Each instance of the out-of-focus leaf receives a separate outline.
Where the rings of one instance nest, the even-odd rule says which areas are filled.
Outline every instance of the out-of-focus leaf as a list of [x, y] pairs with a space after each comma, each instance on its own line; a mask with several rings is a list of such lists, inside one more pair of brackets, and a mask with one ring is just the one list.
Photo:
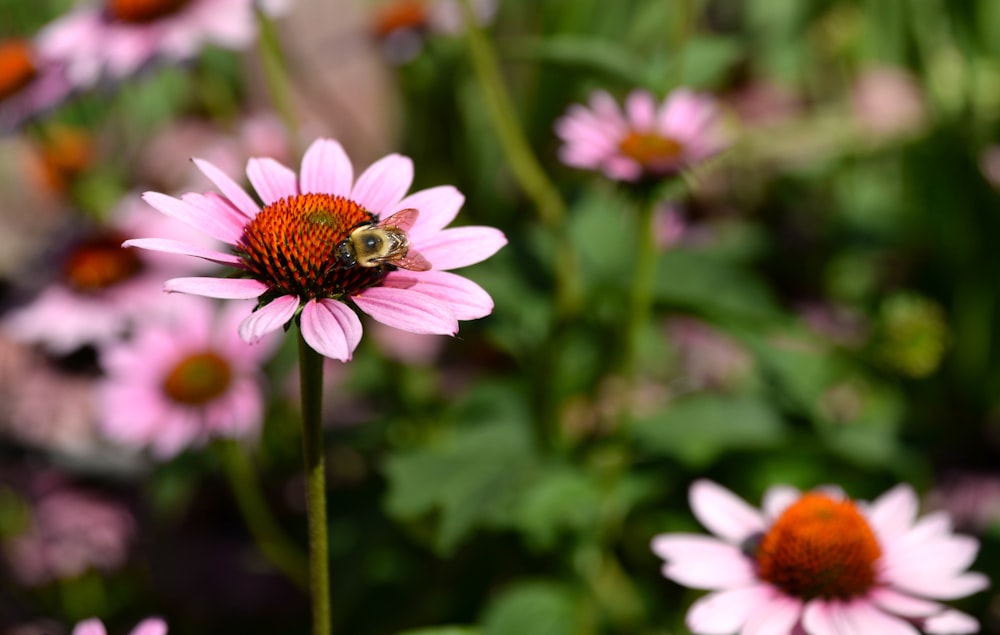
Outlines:
[[693, 310], [712, 318], [764, 321], [781, 320], [782, 314], [771, 293], [760, 279], [748, 271], [700, 252], [682, 249], [672, 249], [660, 257], [654, 291], [657, 299], [661, 302]]
[[553, 582], [534, 581], [521, 583], [506, 590], [488, 605], [482, 621], [484, 635], [578, 635], [577, 599], [567, 587]]
[[706, 88], [717, 84], [739, 59], [743, 50], [735, 39], [721, 36], [702, 36], [691, 38], [680, 52], [668, 62], [667, 76], [679, 77], [678, 85]]
[[572, 210], [569, 220], [569, 234], [580, 255], [580, 271], [587, 287], [597, 284], [613, 284], [619, 286], [632, 274], [635, 249], [635, 212], [623, 198], [611, 196], [606, 193], [594, 193], [582, 199]]
[[396, 635], [480, 635], [482, 632], [478, 627], [458, 626], [440, 626], [403, 631]]
[[904, 411], [903, 399], [898, 391], [890, 387], [869, 381], [855, 381], [843, 381], [827, 390], [820, 404], [822, 417], [818, 423], [818, 430], [822, 440], [829, 448], [853, 463], [872, 468], [885, 468], [900, 458], [900, 448], [899, 429]]
[[749, 396], [700, 394], [677, 400], [662, 411], [648, 418], [635, 421], [631, 429], [636, 440], [644, 450], [671, 456], [693, 467], [704, 467], [726, 451], [752, 449], [758, 450], [777, 447], [785, 437], [785, 425], [779, 414], [766, 402], [759, 398]]
[[530, 542], [542, 548], [547, 548], [553, 545], [562, 531], [582, 529], [595, 524], [599, 511], [601, 495], [596, 483], [585, 473], [567, 466], [554, 466], [536, 474], [536, 479], [524, 492], [513, 512], [514, 522]]
[[629, 85], [642, 85], [644, 81], [642, 70], [644, 66], [642, 59], [610, 39], [576, 35], [563, 34], [541, 38], [527, 38], [517, 40], [515, 45], [505, 49], [505, 55], [526, 61], [541, 61], [600, 72]]
[[826, 348], [793, 341], [779, 341], [763, 338], [746, 338], [746, 342], [752, 349], [764, 375], [772, 381], [789, 406], [803, 414], [816, 417], [822, 396], [844, 373], [841, 362]]

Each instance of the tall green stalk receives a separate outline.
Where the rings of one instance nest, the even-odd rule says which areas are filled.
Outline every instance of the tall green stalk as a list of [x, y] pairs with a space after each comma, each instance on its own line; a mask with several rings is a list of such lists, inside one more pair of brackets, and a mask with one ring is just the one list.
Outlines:
[[297, 156], [299, 151], [297, 147], [298, 135], [298, 121], [295, 113], [291, 83], [289, 77], [287, 62], [274, 21], [258, 9], [257, 16], [260, 30], [259, 47], [265, 82], [273, 106], [281, 118], [289, 136], [289, 143], [292, 156]]
[[637, 216], [636, 241], [636, 262], [632, 280], [628, 315], [625, 331], [624, 353], [622, 360], [622, 373], [631, 389], [637, 371], [638, 355], [645, 329], [651, 319], [653, 287], [656, 272], [657, 250], [653, 225], [653, 215], [656, 205], [654, 196], [643, 196], [640, 203]]
[[323, 357], [306, 343], [302, 336], [301, 331], [297, 329], [298, 339], [303, 431], [303, 451], [305, 467], [307, 516], [309, 541], [309, 566], [314, 635], [331, 635], [330, 587], [329, 576], [324, 448], [321, 416], [322, 400]]

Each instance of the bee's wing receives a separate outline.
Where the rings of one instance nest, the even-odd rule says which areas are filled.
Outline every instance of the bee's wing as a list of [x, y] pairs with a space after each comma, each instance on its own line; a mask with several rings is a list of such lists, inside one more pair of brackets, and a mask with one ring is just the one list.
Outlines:
[[426, 271], [432, 268], [431, 263], [421, 254], [414, 249], [410, 248], [406, 254], [399, 258], [391, 260], [393, 264], [403, 269], [414, 271]]
[[405, 233], [409, 231], [415, 223], [419, 215], [419, 210], [413, 208], [409, 208], [400, 211], [386, 218], [378, 223], [377, 227], [384, 227], [395, 228]]

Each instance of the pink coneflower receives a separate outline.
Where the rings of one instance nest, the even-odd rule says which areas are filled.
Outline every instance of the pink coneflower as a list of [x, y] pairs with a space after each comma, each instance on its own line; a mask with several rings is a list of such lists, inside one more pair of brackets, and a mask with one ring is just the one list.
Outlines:
[[[167, 625], [161, 618], [147, 618], [138, 624], [130, 633], [130, 635], [166, 635], [168, 631]], [[107, 631], [102, 621], [96, 618], [91, 618], [77, 624], [72, 631], [72, 635], [107, 635]]]
[[256, 34], [253, 0], [104, 0], [98, 4], [76, 10], [48, 25], [39, 35], [40, 46], [46, 55], [65, 63], [70, 80], [79, 85], [90, 85], [105, 73], [116, 79], [128, 76], [156, 57], [179, 61], [194, 57], [206, 43], [232, 49], [243, 49], [251, 43]]
[[934, 601], [959, 598], [986, 588], [990, 582], [983, 574], [965, 571], [977, 554], [978, 541], [953, 534], [948, 516], [937, 511], [917, 520], [917, 497], [910, 486], [898, 485], [872, 503], [857, 503], [832, 490], [802, 493], [788, 486], [773, 487], [765, 494], [763, 510], [758, 511], [721, 486], [703, 479], [692, 486], [689, 499], [696, 517], [719, 538], [687, 534], [665, 534], [653, 538], [652, 550], [666, 560], [663, 575], [683, 585], [713, 591], [693, 605], [687, 616], [688, 629], [700, 634], [757, 633], [815, 635], [853, 635], [857, 634], [916, 635], [919, 629], [934, 634], [978, 633], [977, 620]]
[[[389, 61], [395, 64], [402, 64], [415, 58], [421, 52], [426, 34], [435, 33], [450, 35], [460, 34], [465, 26], [459, 0], [388, 0], [378, 5], [371, 18], [370, 29], [372, 34], [382, 45], [385, 54]], [[472, 9], [477, 21], [481, 25], [488, 23], [496, 13], [497, 0], [473, 0]]]
[[675, 90], [660, 105], [650, 92], [637, 89], [628, 94], [623, 112], [607, 92], [597, 91], [591, 96], [589, 108], [578, 104], [572, 105], [566, 114], [555, 123], [556, 132], [565, 144], [559, 150], [560, 159], [568, 165], [583, 169], [600, 170], [611, 179], [629, 181], [667, 176], [707, 158], [723, 149], [727, 143], [721, 124], [719, 107], [713, 98], [684, 89]]
[[176, 303], [171, 317], [142, 324], [133, 338], [109, 346], [102, 354], [106, 375], [98, 389], [102, 433], [112, 441], [139, 448], [148, 446], [159, 459], [170, 458], [188, 446], [202, 444], [212, 438], [256, 438], [261, 427], [264, 411], [261, 366], [279, 341], [275, 337], [251, 347], [238, 338], [237, 326], [252, 306], [228, 305], [217, 317], [214, 303], [206, 299], [191, 297]]
[[22, 39], [0, 39], [0, 131], [11, 130], [32, 115], [53, 106], [69, 94], [71, 86], [65, 75], [62, 64], [39, 53], [34, 42]]
[[164, 258], [161, 254], [137, 252], [121, 247], [121, 241], [138, 233], [169, 233], [174, 240], [199, 240], [202, 248], [215, 244], [189, 228], [166, 222], [162, 216], [135, 201], [124, 205], [115, 212], [113, 220], [105, 225], [90, 227], [79, 233], [62, 253], [52, 280], [33, 300], [6, 315], [0, 325], [11, 338], [21, 341], [41, 344], [55, 354], [66, 354], [86, 344], [100, 344], [124, 334], [136, 318], [170, 305], [162, 292], [162, 276], [199, 271], [189, 266], [179, 268], [177, 258]]
[[[307, 344], [327, 357], [347, 361], [360, 340], [362, 329], [355, 307], [386, 325], [417, 333], [455, 335], [459, 321], [484, 317], [493, 310], [492, 299], [482, 288], [465, 278], [446, 271], [483, 261], [507, 243], [503, 234], [495, 228], [470, 226], [446, 229], [465, 200], [452, 186], [439, 186], [404, 196], [413, 180], [412, 160], [395, 154], [379, 159], [354, 180], [351, 162], [338, 142], [320, 138], [305, 152], [300, 175], [271, 159], [259, 158], [248, 161], [247, 175], [264, 204], [262, 208], [235, 182], [209, 162], [195, 158], [195, 163], [225, 196], [190, 194], [178, 199], [150, 191], [143, 198], [157, 209], [232, 245], [232, 254], [209, 250], [188, 244], [151, 238], [126, 241], [125, 245], [204, 258], [235, 267], [242, 276], [223, 278], [199, 277], [167, 280], [166, 290], [227, 299], [259, 298], [259, 307], [240, 324], [239, 333], [250, 343], [296, 319]], [[344, 257], [345, 242], [357, 228], [385, 220], [408, 208], [420, 212], [412, 226], [406, 228], [407, 255], [421, 254], [434, 270], [399, 270], [392, 263], [371, 261], [365, 266]]]

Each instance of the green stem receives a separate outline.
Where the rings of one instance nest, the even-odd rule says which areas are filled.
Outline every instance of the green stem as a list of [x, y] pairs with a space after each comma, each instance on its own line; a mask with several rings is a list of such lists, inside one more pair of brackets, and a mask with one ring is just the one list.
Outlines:
[[258, 9], [257, 17], [260, 30], [259, 45], [265, 83], [273, 105], [285, 125], [289, 138], [289, 144], [292, 156], [298, 156], [298, 123], [293, 103], [292, 92], [287, 60], [282, 49], [280, 38], [274, 23], [265, 13]]
[[236, 441], [227, 441], [222, 444], [221, 451], [224, 468], [239, 509], [261, 553], [280, 571], [299, 587], [305, 589], [309, 587], [308, 562], [305, 556], [283, 530], [271, 513], [259, 487], [259, 483], [252, 464], [245, 450]]
[[303, 429], [303, 451], [305, 466], [307, 515], [309, 540], [310, 581], [312, 600], [314, 635], [331, 635], [331, 621], [326, 504], [324, 451], [321, 413], [322, 399], [323, 357], [307, 344], [298, 329], [298, 339]]
[[653, 288], [655, 277], [657, 257], [657, 250], [653, 228], [653, 215], [656, 199], [650, 196], [643, 199], [637, 214], [636, 243], [636, 263], [632, 282], [627, 323], [625, 333], [624, 353], [622, 361], [622, 373], [630, 389], [637, 371], [638, 357], [644, 331], [651, 317]]

